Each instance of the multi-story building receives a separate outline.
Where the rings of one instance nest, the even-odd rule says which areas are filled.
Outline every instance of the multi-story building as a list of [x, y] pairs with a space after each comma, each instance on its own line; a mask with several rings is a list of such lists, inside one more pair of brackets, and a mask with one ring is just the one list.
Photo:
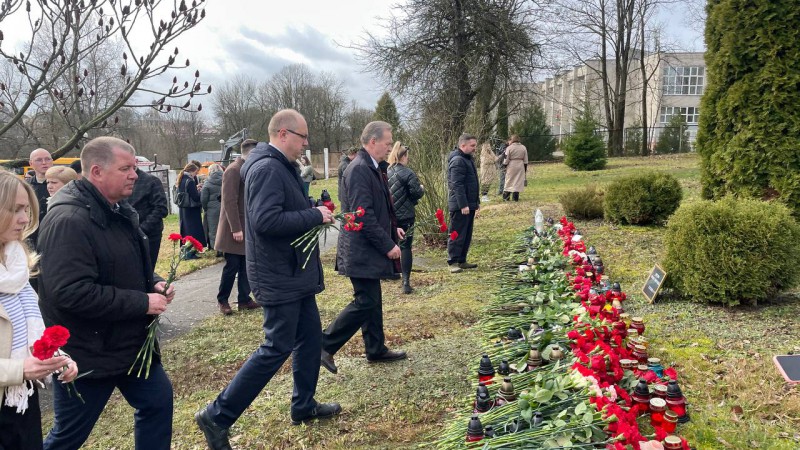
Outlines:
[[[673, 115], [680, 114], [684, 116], [691, 142], [695, 137], [700, 111], [699, 106], [705, 85], [705, 64], [702, 52], [687, 53], [655, 53], [646, 56], [644, 77], [638, 59], [630, 64], [627, 85], [625, 118], [623, 126], [626, 130], [642, 126], [642, 103], [644, 98], [647, 104], [647, 125], [651, 130], [651, 144], [657, 140], [661, 130], [668, 125]], [[605, 126], [605, 110], [603, 106], [603, 84], [601, 80], [600, 60], [593, 60], [538, 83], [537, 90], [541, 94], [545, 113], [552, 133], [559, 136], [569, 135], [573, 131], [574, 120], [587, 104], [595, 111], [601, 125]], [[615, 76], [614, 63], [611, 59], [608, 63], [608, 78], [612, 87]]]

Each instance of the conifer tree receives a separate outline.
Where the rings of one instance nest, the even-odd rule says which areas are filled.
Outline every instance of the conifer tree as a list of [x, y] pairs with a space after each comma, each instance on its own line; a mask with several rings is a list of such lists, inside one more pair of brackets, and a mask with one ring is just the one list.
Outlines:
[[393, 129], [392, 132], [394, 140], [401, 140], [402, 133], [400, 117], [395, 103], [387, 91], [378, 100], [373, 118], [373, 120], [378, 120], [386, 122], [392, 125]]

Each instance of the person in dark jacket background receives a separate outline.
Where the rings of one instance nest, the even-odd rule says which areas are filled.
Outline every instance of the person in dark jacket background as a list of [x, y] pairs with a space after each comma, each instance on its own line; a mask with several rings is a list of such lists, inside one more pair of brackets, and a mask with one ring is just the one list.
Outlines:
[[273, 116], [268, 126], [270, 144], [259, 143], [250, 154], [241, 170], [245, 183], [246, 208], [245, 239], [248, 276], [256, 301], [263, 306], [265, 341], [248, 359], [230, 383], [209, 406], [201, 410], [194, 416], [211, 450], [230, 449], [228, 430], [257, 396], [291, 354], [293, 358], [294, 389], [291, 406], [292, 424], [298, 424], [339, 414], [342, 408], [336, 403], [319, 403], [314, 399], [319, 373], [321, 326], [315, 296], [324, 289], [322, 268], [318, 246], [314, 246], [309, 264], [302, 268], [307, 255], [290, 243], [315, 226], [333, 221], [332, 212], [325, 206], [311, 208], [304, 193], [297, 160], [307, 142], [308, 127], [302, 115], [293, 110], [281, 110]]
[[339, 273], [350, 278], [354, 291], [354, 298], [323, 332], [321, 364], [333, 373], [339, 371], [332, 356], [361, 328], [368, 362], [387, 362], [406, 358], [406, 352], [386, 348], [383, 327], [381, 278], [389, 278], [397, 273], [396, 263], [401, 254], [397, 242], [405, 237], [405, 232], [398, 227], [387, 181], [379, 168], [379, 163], [384, 162], [392, 147], [392, 126], [386, 122], [376, 121], [368, 123], [360, 136], [363, 147], [344, 172], [343, 183], [346, 194], [345, 204], [352, 210], [362, 207], [366, 213], [360, 218], [364, 227], [358, 232], [343, 231], [339, 234], [336, 259], [336, 267]]
[[147, 239], [151, 263], [154, 270], [158, 258], [164, 226], [163, 220], [169, 213], [166, 195], [161, 180], [155, 176], [143, 171], [137, 167], [136, 172], [138, 178], [135, 183], [132, 195], [128, 198], [128, 202], [137, 212], [139, 216], [139, 226]]
[[171, 445], [173, 402], [172, 386], [162, 366], [158, 352], [153, 355], [149, 376], [141, 379], [136, 375], [141, 362], [137, 360], [137, 353], [145, 341], [148, 326], [155, 316], [165, 312], [174, 295], [173, 286], [165, 293], [165, 281], [154, 276], [145, 237], [139, 226], [137, 213], [124, 199], [132, 194], [137, 175], [134, 149], [129, 143], [113, 137], [101, 137], [88, 141], [81, 154], [84, 178], [72, 182], [57, 192], [50, 202], [50, 209], [41, 226], [39, 241], [41, 253], [40, 305], [46, 326], [62, 325], [70, 331], [70, 339], [63, 348], [79, 365], [85, 376], [75, 380], [75, 386], [83, 398], [83, 403], [59, 384], [54, 385], [54, 425], [44, 444], [45, 449], [77, 449], [85, 442], [112, 393], [116, 387], [135, 410], [134, 440], [136, 448], [169, 450]]
[[[50, 153], [46, 149], [40, 148], [31, 152], [29, 159], [29, 163], [34, 171], [34, 175], [29, 181], [36, 195], [39, 205], [39, 223], [41, 223], [47, 212], [49, 193], [47, 189], [46, 176], [47, 170], [53, 166], [53, 159]], [[34, 249], [37, 250], [37, 242], [39, 230], [35, 230], [28, 238]], [[37, 283], [34, 277], [32, 284], [35, 290], [37, 288]]]
[[342, 211], [347, 211], [343, 203], [345, 197], [343, 191], [342, 179], [345, 171], [350, 162], [354, 159], [358, 152], [358, 147], [350, 147], [344, 151], [340, 159], [340, 162], [338, 168], [338, 177], [337, 181], [338, 189], [337, 195]]
[[[200, 194], [197, 183], [197, 177], [198, 167], [192, 163], [186, 165], [176, 181], [176, 184], [178, 193], [185, 193], [188, 198], [188, 205], [179, 207], [179, 214], [180, 234], [183, 236], [191, 236], [198, 240], [205, 248], [207, 244], [203, 226], [201, 212], [202, 208]], [[194, 259], [198, 257], [192, 252], [186, 259]]]
[[401, 252], [402, 287], [404, 294], [410, 294], [413, 290], [410, 284], [410, 274], [413, 262], [412, 246], [413, 242], [413, 232], [408, 232], [415, 222], [415, 206], [424, 195], [425, 191], [414, 171], [408, 167], [409, 156], [408, 147], [403, 146], [399, 141], [394, 144], [388, 160], [390, 166], [388, 170], [389, 187], [391, 192], [398, 224], [406, 233], [406, 237], [399, 244]]
[[241, 169], [251, 150], [257, 145], [257, 141], [248, 138], [241, 145], [241, 155], [227, 167], [222, 176], [222, 181], [220, 217], [215, 243], [215, 249], [224, 253], [225, 263], [221, 276], [217, 299], [220, 310], [223, 315], [229, 315], [233, 314], [229, 301], [234, 282], [238, 279], [237, 287], [238, 293], [237, 303], [239, 311], [262, 308], [250, 298], [251, 289], [248, 280], [246, 268], [244, 235], [245, 213], [244, 199], [245, 191], [244, 181], [241, 176]]
[[476, 268], [477, 264], [467, 263], [466, 259], [472, 238], [475, 215], [479, 208], [479, 180], [472, 156], [477, 148], [477, 140], [475, 136], [464, 133], [459, 137], [458, 147], [451, 152], [448, 158], [448, 207], [450, 214], [450, 233], [457, 232], [457, 239], [449, 239], [447, 247], [448, 251], [448, 263], [451, 273], [457, 273], [463, 270]]
[[220, 215], [223, 169], [221, 165], [217, 164], [212, 164], [209, 168], [209, 173], [208, 177], [203, 184], [201, 191], [201, 205], [204, 212], [204, 219], [208, 233], [209, 241], [209, 248], [216, 249], [215, 242]]

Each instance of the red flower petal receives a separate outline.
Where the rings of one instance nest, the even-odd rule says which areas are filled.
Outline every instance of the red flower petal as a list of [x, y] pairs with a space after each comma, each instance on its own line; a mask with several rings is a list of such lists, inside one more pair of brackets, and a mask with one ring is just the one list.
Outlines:
[[171, 233], [168, 238], [171, 241], [180, 241], [184, 238], [178, 233]]
[[458, 232], [456, 231], [452, 231], [450, 234], [450, 240], [456, 240], [458, 237]]
[[360, 205], [356, 210], [356, 216], [359, 217], [363, 217], [365, 213], [365, 211], [362, 206], [361, 208]]
[[64, 326], [56, 325], [46, 328], [43, 334], [42, 339], [50, 343], [51, 346], [58, 348], [64, 346], [70, 336], [69, 332]]

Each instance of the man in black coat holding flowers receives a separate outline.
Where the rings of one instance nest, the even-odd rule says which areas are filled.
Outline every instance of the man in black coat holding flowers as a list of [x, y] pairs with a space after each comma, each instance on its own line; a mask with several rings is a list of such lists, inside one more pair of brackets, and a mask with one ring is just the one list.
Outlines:
[[46, 324], [65, 326], [72, 334], [64, 348], [78, 364], [85, 376], [74, 382], [85, 403], [69, 393], [64, 384], [54, 383], [54, 425], [44, 444], [45, 449], [79, 449], [85, 442], [114, 390], [118, 389], [135, 411], [134, 439], [136, 448], [162, 450], [171, 449], [173, 390], [157, 352], [149, 363], [148, 376], [138, 377], [140, 364], [145, 363], [136, 356], [146, 339], [147, 327], [155, 316], [164, 312], [175, 295], [172, 286], [164, 296], [165, 282], [153, 274], [146, 237], [141, 230], [137, 213], [125, 199], [131, 196], [137, 176], [134, 147], [124, 141], [111, 137], [99, 137], [88, 142], [80, 153], [85, 178], [68, 183], [49, 200], [49, 211], [41, 225], [37, 249], [42, 253], [39, 283], [40, 307]]
[[251, 152], [241, 170], [241, 175], [245, 182], [245, 250], [248, 278], [256, 301], [263, 307], [265, 340], [246, 362], [231, 382], [208, 407], [201, 410], [194, 416], [211, 450], [230, 449], [228, 430], [257, 396], [291, 354], [293, 358], [294, 389], [291, 407], [291, 419], [293, 424], [334, 416], [342, 410], [338, 403], [319, 403], [314, 399], [319, 373], [321, 326], [315, 295], [324, 289], [322, 269], [317, 245], [313, 246], [308, 264], [304, 266], [308, 254], [291, 243], [318, 225], [333, 222], [332, 213], [326, 206], [311, 208], [304, 194], [297, 161], [307, 143], [308, 129], [305, 119], [296, 111], [287, 109], [275, 113], [268, 126], [270, 144], [260, 143]]
[[367, 359], [371, 362], [388, 362], [406, 358], [406, 352], [389, 350], [386, 346], [383, 328], [381, 279], [391, 277], [399, 272], [399, 260], [401, 252], [397, 242], [406, 236], [402, 228], [398, 228], [387, 180], [379, 165], [387, 158], [392, 146], [392, 126], [386, 122], [377, 121], [367, 124], [361, 135], [362, 148], [343, 174], [342, 183], [346, 198], [341, 202], [349, 209], [363, 208], [365, 212], [360, 218], [364, 227], [359, 231], [342, 231], [339, 236], [336, 263], [339, 274], [350, 277], [354, 290], [354, 299], [323, 332], [321, 364], [334, 374], [338, 371], [332, 356], [361, 328]]

